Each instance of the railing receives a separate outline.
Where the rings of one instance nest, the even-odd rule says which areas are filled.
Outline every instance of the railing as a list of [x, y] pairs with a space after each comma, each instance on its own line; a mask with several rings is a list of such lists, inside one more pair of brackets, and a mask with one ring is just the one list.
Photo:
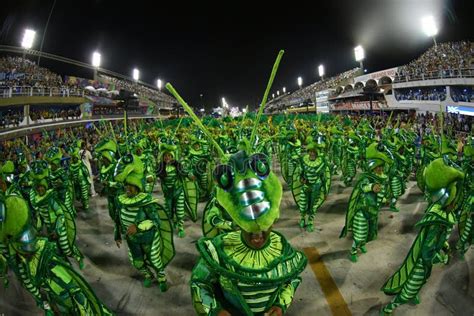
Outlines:
[[394, 83], [408, 82], [413, 81], [419, 81], [439, 79], [460, 78], [474, 78], [474, 69], [450, 69], [446, 70], [441, 70], [425, 73], [417, 74], [395, 75]]
[[24, 96], [37, 96], [60, 97], [84, 97], [84, 90], [76, 89], [71, 89], [67, 87], [37, 87], [25, 86], [7, 87], [3, 86], [5, 87], [0, 87], [0, 98], [8, 98]]

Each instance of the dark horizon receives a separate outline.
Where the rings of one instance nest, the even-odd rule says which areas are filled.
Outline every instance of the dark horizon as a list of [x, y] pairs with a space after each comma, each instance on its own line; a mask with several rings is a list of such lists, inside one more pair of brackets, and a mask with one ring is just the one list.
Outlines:
[[[92, 52], [96, 50], [102, 53], [102, 67], [129, 76], [134, 67], [140, 69], [141, 80], [154, 85], [158, 78], [172, 83], [190, 104], [197, 107], [219, 106], [223, 96], [229, 104], [243, 107], [248, 103], [251, 107], [260, 102], [275, 58], [280, 48], [286, 51], [270, 95], [285, 86], [289, 92], [297, 88], [296, 78], [301, 75], [305, 86], [318, 80], [317, 71], [318, 64], [325, 64], [326, 78], [358, 66], [353, 57], [353, 48], [359, 44], [365, 47], [364, 67], [370, 72], [406, 64], [417, 57], [434, 43], [422, 33], [418, 22], [422, 15], [433, 14], [438, 22], [440, 31], [436, 38], [438, 42], [472, 40], [474, 27], [470, 15], [474, 10], [473, 1], [434, 0], [424, 1], [337, 1], [289, 6], [272, 7], [264, 12], [254, 11], [251, 3], [228, 8], [216, 7], [217, 11], [205, 6], [181, 8], [179, 12], [172, 6], [143, 3], [134, 5], [96, 0], [73, 3], [57, 1], [51, 17], [44, 43], [43, 51], [90, 63]], [[46, 1], [20, 0], [6, 2], [2, 8], [1, 19], [0, 44], [18, 46], [24, 29], [28, 27], [37, 31], [34, 49], [39, 49], [43, 31], [54, 0]], [[64, 75], [71, 69], [61, 66], [57, 67], [42, 58], [42, 65], [50, 67]], [[93, 74], [88, 70], [74, 70], [74, 74], [90, 78]]]

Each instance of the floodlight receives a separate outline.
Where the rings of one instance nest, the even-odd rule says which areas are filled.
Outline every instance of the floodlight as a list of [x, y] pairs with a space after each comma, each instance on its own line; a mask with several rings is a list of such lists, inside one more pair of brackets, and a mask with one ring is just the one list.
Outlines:
[[34, 30], [29, 29], [25, 29], [21, 45], [24, 49], [31, 49], [33, 45], [34, 40], [36, 33]]
[[139, 80], [139, 71], [136, 67], [134, 70], [133, 68], [133, 78], [136, 82], [137, 81]]
[[363, 47], [360, 45], [358, 45], [358, 46], [354, 48], [355, 58], [355, 60], [359, 62], [365, 59], [365, 53]]
[[321, 65], [323, 64], [319, 65], [318, 70], [319, 76], [322, 78], [325, 74], [325, 70], [323, 65]]
[[438, 31], [438, 29], [437, 27], [433, 16], [426, 16], [421, 19], [422, 26], [423, 32], [429, 37], [433, 37], [437, 35]]
[[101, 54], [97, 52], [94, 52], [92, 56], [92, 65], [97, 68], [99, 68], [101, 64]]

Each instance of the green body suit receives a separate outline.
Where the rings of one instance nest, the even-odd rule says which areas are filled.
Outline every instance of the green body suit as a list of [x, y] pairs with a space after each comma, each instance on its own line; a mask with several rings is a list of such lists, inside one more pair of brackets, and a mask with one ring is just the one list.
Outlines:
[[455, 222], [455, 213], [462, 203], [463, 197], [463, 184], [464, 174], [458, 169], [447, 164], [443, 158], [439, 158], [430, 163], [426, 168], [425, 177], [426, 189], [432, 201], [423, 219], [416, 225], [420, 230], [405, 260], [397, 272], [387, 280], [382, 289], [387, 294], [395, 296], [390, 303], [383, 308], [384, 314], [391, 314], [397, 307], [410, 301], [419, 302], [417, 295], [431, 274], [432, 265], [441, 262], [447, 264], [448, 260], [447, 250], [450, 248], [447, 242]]
[[[160, 284], [166, 283], [166, 278], [164, 269], [174, 255], [174, 250], [172, 238], [172, 226], [165, 211], [151, 195], [143, 192], [133, 197], [129, 197], [125, 194], [118, 196], [119, 210], [119, 226], [116, 231], [120, 234], [115, 238], [118, 240], [125, 236], [129, 250], [129, 255], [132, 265], [147, 279], [151, 279], [154, 271], [157, 279]], [[127, 235], [127, 228], [132, 224], [137, 226], [138, 232], [133, 235]]]
[[30, 190], [30, 201], [43, 226], [46, 230], [47, 235], [50, 241], [56, 242], [63, 255], [66, 257], [73, 257], [82, 265], [82, 255], [75, 243], [76, 231], [76, 226], [73, 218], [70, 213], [66, 210], [65, 206], [60, 202], [54, 189], [49, 189], [42, 196], [36, 189]]
[[69, 173], [71, 177], [73, 189], [75, 194], [76, 199], [80, 199], [82, 206], [85, 211], [89, 211], [89, 199], [91, 184], [89, 181], [89, 172], [87, 168], [82, 161], [83, 160], [76, 158], [78, 157], [73, 157], [71, 163], [69, 167]]
[[[8, 264], [24, 288], [32, 295], [38, 306], [44, 310], [47, 315], [59, 314], [66, 315], [108, 315], [112, 314], [98, 299], [86, 281], [78, 274], [72, 268], [57, 252], [56, 244], [49, 241], [45, 238], [37, 238], [31, 220], [28, 204], [20, 195], [10, 194], [0, 198], [0, 243], [3, 247], [0, 257], [7, 258]], [[0, 267], [5, 261], [0, 259]]]
[[[211, 239], [203, 238], [198, 241], [198, 249], [202, 257], [192, 271], [191, 290], [194, 306], [198, 315], [215, 315], [224, 308], [233, 314], [262, 315], [272, 306], [279, 306], [284, 313], [290, 304], [301, 279], [298, 275], [302, 272], [306, 265], [306, 258], [302, 253], [294, 250], [282, 235], [272, 232], [264, 249], [254, 250], [243, 242], [239, 231], [223, 234]], [[216, 296], [218, 292], [223, 293], [221, 297]], [[219, 291], [214, 290], [218, 287]]]
[[304, 228], [305, 226], [308, 231], [314, 231], [314, 217], [318, 209], [323, 203], [327, 196], [330, 186], [331, 179], [330, 174], [330, 169], [326, 161], [323, 157], [316, 157], [312, 161], [308, 153], [300, 159], [300, 164], [293, 177], [291, 188], [295, 201], [298, 206], [301, 218], [300, 223], [300, 227]]

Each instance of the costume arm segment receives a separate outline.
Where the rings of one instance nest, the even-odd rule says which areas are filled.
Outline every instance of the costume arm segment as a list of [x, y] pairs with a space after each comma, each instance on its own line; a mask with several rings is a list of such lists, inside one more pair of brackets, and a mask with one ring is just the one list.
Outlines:
[[216, 299], [214, 292], [214, 286], [217, 282], [217, 278], [208, 265], [203, 259], [200, 259], [196, 266], [193, 268], [191, 282], [190, 282], [192, 298], [194, 307], [199, 316], [210, 315], [217, 315], [221, 309], [221, 305]]

